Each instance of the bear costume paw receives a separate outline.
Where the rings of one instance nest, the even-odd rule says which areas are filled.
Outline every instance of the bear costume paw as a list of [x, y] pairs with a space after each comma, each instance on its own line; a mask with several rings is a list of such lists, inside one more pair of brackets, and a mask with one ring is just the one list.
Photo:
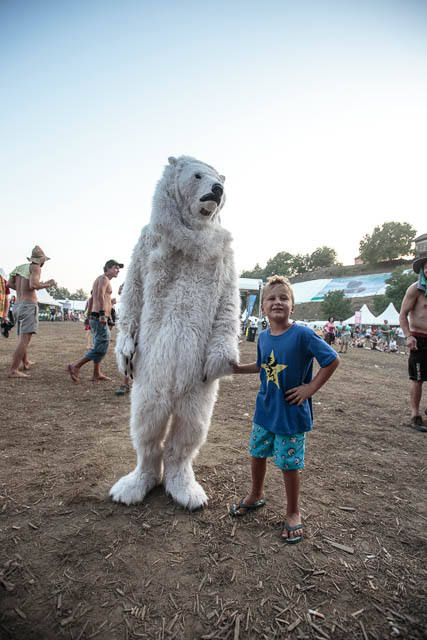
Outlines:
[[116, 356], [117, 361], [120, 372], [125, 375], [130, 375], [131, 371], [130, 364], [134, 355], [136, 347], [136, 343], [131, 335], [119, 334], [117, 341], [115, 350]]
[[142, 502], [147, 494], [159, 483], [154, 473], [143, 473], [137, 469], [135, 470], [118, 480], [111, 489], [109, 494], [113, 501], [122, 503], [127, 505], [136, 504]]

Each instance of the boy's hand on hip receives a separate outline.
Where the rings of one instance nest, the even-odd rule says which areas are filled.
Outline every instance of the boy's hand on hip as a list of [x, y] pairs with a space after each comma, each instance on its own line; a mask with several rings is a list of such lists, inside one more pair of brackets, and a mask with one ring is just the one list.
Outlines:
[[314, 391], [310, 384], [303, 384], [303, 385], [290, 389], [285, 392], [286, 400], [289, 404], [294, 405], [300, 406], [304, 401], [313, 395]]

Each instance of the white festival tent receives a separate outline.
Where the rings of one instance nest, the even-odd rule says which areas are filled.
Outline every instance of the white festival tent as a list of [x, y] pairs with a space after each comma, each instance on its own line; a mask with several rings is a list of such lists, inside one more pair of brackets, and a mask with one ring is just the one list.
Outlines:
[[377, 324], [383, 324], [385, 319], [390, 326], [399, 326], [399, 314], [392, 302], [390, 303], [384, 312], [377, 317]]
[[50, 295], [46, 289], [41, 289], [37, 291], [37, 298], [39, 303], [57, 307], [61, 307], [60, 301], [56, 300]]
[[75, 312], [84, 312], [86, 308], [87, 300], [76, 300], [66, 299], [64, 300], [60, 300], [58, 301], [63, 308]]
[[[372, 313], [365, 303], [360, 310], [361, 317], [360, 324], [365, 325], [378, 325], [378, 320]], [[343, 321], [347, 324], [355, 324], [355, 315]]]

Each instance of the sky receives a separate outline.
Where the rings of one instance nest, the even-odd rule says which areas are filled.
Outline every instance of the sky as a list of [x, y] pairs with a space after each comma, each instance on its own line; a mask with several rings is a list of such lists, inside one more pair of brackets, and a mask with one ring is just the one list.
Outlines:
[[324, 245], [336, 249], [340, 263], [353, 264], [362, 236], [387, 221], [410, 222], [417, 234], [426, 233], [427, 65], [427, 3], [420, 0], [298, 0], [192, 2], [187, 0], [76, 0], [72, 2], [44, 0], [2, 0], [0, 7], [0, 89], [2, 93], [0, 127], [0, 266], [7, 272], [25, 260], [38, 243], [51, 259], [43, 268], [43, 279], [54, 278], [60, 287], [89, 290], [108, 259], [113, 258], [126, 265], [112, 287], [116, 293], [143, 225], [149, 223], [154, 190], [169, 156], [191, 155], [214, 166], [226, 179], [227, 202], [221, 214], [222, 224], [233, 234], [236, 265], [239, 272], [264, 264], [280, 251], [307, 254]]

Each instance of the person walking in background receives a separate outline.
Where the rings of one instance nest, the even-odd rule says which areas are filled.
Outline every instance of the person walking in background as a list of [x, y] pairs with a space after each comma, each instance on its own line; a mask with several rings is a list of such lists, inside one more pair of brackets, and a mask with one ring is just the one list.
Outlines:
[[380, 330], [385, 343], [388, 345], [390, 341], [392, 330], [389, 324], [387, 319], [384, 319], [384, 324], [380, 326]]
[[335, 328], [334, 319], [331, 315], [331, 317], [329, 317], [328, 322], [324, 325], [325, 339], [328, 345], [332, 345], [334, 343], [335, 339]]
[[341, 320], [340, 322], [342, 326], [341, 333], [341, 348], [339, 352], [340, 353], [347, 353], [349, 344], [351, 340], [351, 326]]
[[4, 337], [8, 339], [9, 333], [9, 321], [8, 317], [9, 311], [9, 298], [10, 290], [8, 286], [5, 278], [0, 273], [0, 310], [1, 332]]
[[117, 276], [124, 265], [112, 259], [106, 262], [104, 266], [104, 273], [96, 278], [92, 290], [92, 294], [91, 298], [92, 302], [90, 309], [89, 319], [93, 340], [93, 347], [89, 349], [85, 356], [74, 363], [68, 364], [67, 370], [72, 380], [77, 384], [80, 368], [92, 360], [93, 363], [93, 372], [92, 381], [107, 381], [111, 379], [101, 373], [100, 364], [107, 352], [110, 340], [110, 330], [108, 324], [111, 314], [111, 299], [112, 289], [110, 281]]
[[405, 336], [406, 344], [410, 351], [408, 362], [408, 370], [410, 382], [411, 419], [410, 426], [419, 432], [427, 432], [427, 429], [420, 414], [420, 406], [423, 382], [427, 380], [427, 316], [426, 312], [427, 300], [427, 254], [416, 259], [413, 264], [413, 270], [418, 276], [418, 280], [408, 288], [403, 299], [399, 316], [400, 326]]
[[16, 302], [13, 312], [19, 338], [17, 347], [13, 355], [12, 363], [7, 376], [11, 378], [30, 378], [31, 376], [18, 370], [20, 364], [22, 361], [24, 370], [28, 370], [35, 363], [28, 360], [27, 349], [33, 334], [37, 333], [38, 323], [38, 311], [37, 290], [46, 289], [52, 286], [56, 286], [56, 281], [52, 279], [46, 282], [40, 282], [42, 268], [48, 258], [37, 244], [32, 251], [31, 257], [27, 259], [30, 263], [20, 265], [11, 272], [9, 277], [8, 286], [16, 291]]

